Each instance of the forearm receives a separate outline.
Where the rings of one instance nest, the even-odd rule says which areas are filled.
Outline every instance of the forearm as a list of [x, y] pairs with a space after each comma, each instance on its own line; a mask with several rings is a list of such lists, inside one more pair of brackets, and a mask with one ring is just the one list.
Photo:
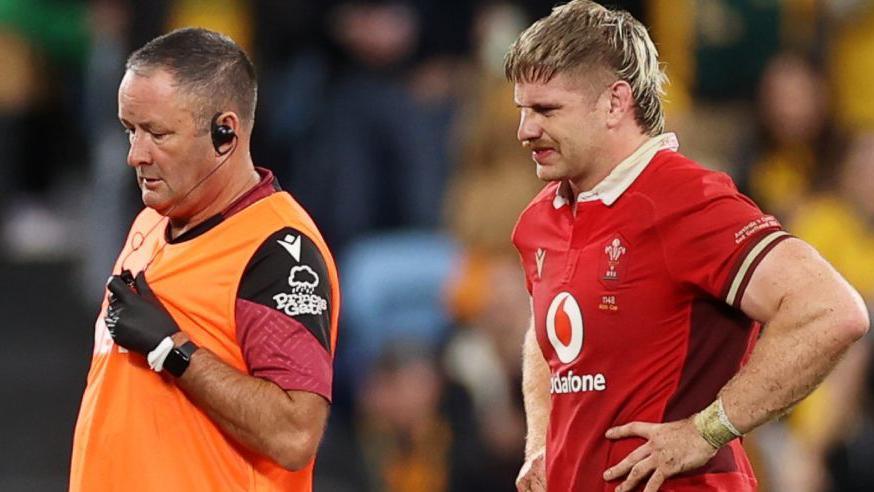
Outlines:
[[[727, 414], [734, 425], [742, 432], [747, 432], [783, 413], [810, 393], [830, 371], [847, 348], [845, 344], [837, 344], [831, 339], [825, 326], [821, 326], [824, 320], [816, 320], [807, 327], [786, 334], [780, 340], [770, 336], [763, 337], [758, 343], [749, 361], [720, 393]], [[778, 329], [776, 320], [764, 329]]]
[[316, 406], [295, 401], [295, 393], [301, 398], [322, 398], [318, 396], [299, 392], [287, 392], [272, 382], [245, 374], [225, 363], [212, 353], [202, 348], [193, 354], [189, 367], [176, 382], [194, 404], [204, 411], [228, 436], [252, 450], [269, 457], [282, 466], [289, 469], [299, 469], [307, 465], [314, 455], [322, 433], [328, 405]]
[[547, 363], [544, 359], [537, 343], [533, 325], [526, 334], [523, 349], [523, 376], [522, 381], [523, 397], [527, 423], [527, 432], [525, 454], [527, 459], [543, 449], [545, 445], [551, 405], [549, 390], [549, 379], [550, 375]]
[[811, 295], [788, 298], [764, 328], [764, 334], [751, 355], [750, 360], [720, 392], [726, 414], [738, 430], [745, 433], [784, 413], [816, 388], [855, 341], [864, 333], [867, 322], [866, 316], [861, 315], [852, 293], [844, 298], [852, 302], [831, 302], [830, 296], [815, 288]]

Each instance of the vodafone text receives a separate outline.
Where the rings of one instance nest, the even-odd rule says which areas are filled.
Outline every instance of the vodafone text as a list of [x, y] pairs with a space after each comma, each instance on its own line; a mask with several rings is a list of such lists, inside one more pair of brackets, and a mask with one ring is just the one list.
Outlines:
[[592, 374], [575, 375], [572, 370], [563, 374], [557, 374], [551, 377], [551, 394], [580, 393], [578, 392], [602, 391], [606, 391], [606, 378], [602, 373]]

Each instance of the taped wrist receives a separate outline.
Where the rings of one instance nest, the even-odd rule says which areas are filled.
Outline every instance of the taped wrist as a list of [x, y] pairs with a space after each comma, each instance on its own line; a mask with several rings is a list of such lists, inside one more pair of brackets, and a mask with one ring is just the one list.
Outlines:
[[717, 450], [732, 440], [742, 435], [735, 426], [731, 423], [726, 414], [720, 397], [703, 410], [695, 415], [693, 422], [700, 435], [712, 446]]

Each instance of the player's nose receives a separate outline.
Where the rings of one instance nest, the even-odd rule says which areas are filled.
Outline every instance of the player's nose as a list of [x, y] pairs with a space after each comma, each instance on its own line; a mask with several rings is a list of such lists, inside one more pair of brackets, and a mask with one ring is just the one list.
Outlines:
[[136, 167], [150, 164], [152, 159], [151, 155], [151, 151], [149, 147], [148, 139], [138, 138], [140, 135], [134, 135], [130, 140], [130, 146], [127, 158], [128, 165], [132, 167]]
[[523, 113], [520, 118], [520, 123], [517, 132], [517, 139], [521, 142], [535, 140], [541, 137], [542, 133], [542, 129], [533, 118]]

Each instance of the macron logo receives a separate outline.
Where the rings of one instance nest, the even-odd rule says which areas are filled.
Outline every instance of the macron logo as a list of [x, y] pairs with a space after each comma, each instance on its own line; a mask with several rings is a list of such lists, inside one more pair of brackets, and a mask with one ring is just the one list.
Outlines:
[[295, 260], [295, 261], [300, 262], [301, 246], [301, 236], [286, 235], [283, 240], [278, 240], [277, 243], [283, 247]]

